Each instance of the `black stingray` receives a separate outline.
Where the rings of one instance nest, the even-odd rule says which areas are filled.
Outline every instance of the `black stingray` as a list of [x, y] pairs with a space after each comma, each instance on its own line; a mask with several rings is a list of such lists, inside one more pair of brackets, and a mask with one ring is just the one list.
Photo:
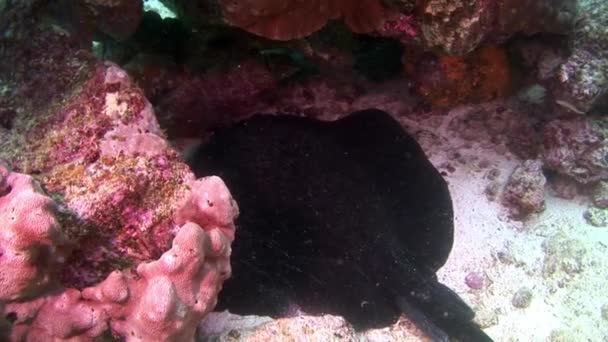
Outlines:
[[387, 114], [377, 109], [354, 113], [336, 122], [322, 122], [310, 119], [284, 116], [255, 116], [231, 127], [219, 130], [188, 159], [197, 176], [218, 175], [224, 179], [241, 209], [232, 254], [233, 273], [220, 294], [217, 308], [239, 314], [254, 314], [278, 317], [289, 315], [294, 307], [311, 314], [331, 313], [343, 316], [358, 330], [390, 325], [404, 312], [437, 340], [446, 340], [447, 336], [464, 341], [491, 340], [471, 321], [475, 313], [453, 292], [438, 282], [435, 273], [447, 260], [453, 241], [453, 211], [447, 184], [426, 157], [419, 145]]

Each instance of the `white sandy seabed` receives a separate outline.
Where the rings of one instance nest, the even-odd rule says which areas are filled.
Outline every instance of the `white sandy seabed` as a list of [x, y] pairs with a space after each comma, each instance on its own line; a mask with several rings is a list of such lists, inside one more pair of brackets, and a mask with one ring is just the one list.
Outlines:
[[[495, 341], [608, 341], [608, 229], [591, 226], [583, 217], [584, 211], [591, 205], [587, 198], [580, 197], [570, 200], [558, 199], [547, 185], [545, 211], [522, 222], [510, 219], [507, 210], [500, 203], [500, 192], [495, 200], [484, 194], [491, 184], [502, 186], [520, 161], [501, 146], [485, 143], [472, 143], [459, 138], [458, 132], [450, 131], [449, 124], [454, 118], [479, 109], [472, 106], [454, 109], [440, 118], [439, 129], [429, 136], [424, 122], [402, 119], [406, 127], [422, 129], [419, 140], [435, 166], [441, 170], [447, 162], [455, 170], [445, 176], [449, 184], [455, 212], [455, 242], [449, 260], [438, 273], [439, 279], [458, 293], [476, 312], [476, 320]], [[464, 280], [470, 272], [478, 273], [484, 281], [484, 286], [478, 290], [469, 289]], [[518, 292], [531, 294], [528, 307], [516, 307], [513, 300]], [[499, 176], [492, 180], [488, 175], [493, 169]], [[456, 151], [459, 155], [456, 161], [453, 156]]]
[[[450, 171], [445, 177], [449, 184], [455, 210], [455, 243], [448, 262], [438, 273], [440, 280], [458, 293], [477, 313], [476, 320], [495, 341], [608, 341], [608, 229], [590, 226], [583, 217], [583, 213], [591, 203], [584, 197], [566, 200], [555, 197], [547, 186], [546, 208], [543, 212], [523, 222], [510, 219], [499, 199], [491, 199], [485, 193], [491, 182], [503, 186], [511, 172], [520, 161], [503, 147], [466, 141], [449, 129], [450, 121], [475, 107], [461, 107], [446, 113], [427, 115], [423, 119], [397, 115], [405, 128], [416, 135], [428, 156], [438, 169], [445, 170], [448, 163]], [[201, 332], [209, 337], [200, 340], [245, 341], [275, 340], [280, 341], [417, 341], [422, 339], [406, 331], [412, 327], [401, 321], [391, 327], [363, 333], [353, 333], [340, 318], [330, 316], [316, 317], [305, 316], [274, 321], [260, 317], [240, 317], [218, 312], [203, 322]], [[402, 104], [371, 97], [355, 103], [353, 107], [377, 107], [393, 113], [403, 113]], [[483, 287], [477, 290], [471, 289], [465, 284], [465, 277], [473, 271], [483, 278]], [[516, 307], [512, 301], [517, 292], [528, 295], [529, 303], [528, 307]], [[488, 174], [493, 168], [498, 177], [492, 180]]]
[[[501, 172], [498, 181], [502, 185], [518, 162], [513, 157], [498, 153], [490, 147], [457, 148], [467, 162], [454, 165], [456, 170], [447, 176], [454, 205], [455, 217], [455, 244], [447, 264], [438, 273], [440, 280], [453, 289], [475, 309], [478, 321], [495, 341], [608, 341], [608, 317], [602, 318], [602, 308], [608, 306], [608, 257], [608, 229], [590, 226], [583, 217], [583, 213], [590, 204], [586, 198], [566, 200], [555, 197], [549, 188], [546, 189], [546, 210], [524, 222], [509, 219], [505, 208], [497, 201], [490, 201], [484, 193], [490, 182], [487, 178], [488, 168], [479, 168], [479, 161], [484, 160]], [[472, 271], [483, 276], [485, 286], [478, 290], [469, 289], [463, 280]], [[513, 305], [513, 298], [520, 289], [532, 295], [529, 307], [518, 308]], [[445, 149], [429, 150], [433, 163], [438, 166], [446, 161]]]

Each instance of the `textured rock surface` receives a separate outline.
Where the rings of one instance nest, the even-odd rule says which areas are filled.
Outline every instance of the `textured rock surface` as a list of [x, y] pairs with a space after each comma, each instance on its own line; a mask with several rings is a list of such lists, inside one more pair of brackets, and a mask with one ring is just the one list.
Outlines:
[[420, 9], [422, 16], [421, 29], [424, 45], [433, 48], [438, 48], [449, 54], [465, 54], [484, 41], [502, 40], [516, 33], [532, 34], [540, 32], [567, 33], [573, 23], [576, 11], [576, 0], [546, 1], [522, 0], [499, 0], [493, 1], [481, 0], [469, 1], [455, 0], [428, 0], [423, 2]]
[[608, 210], [600, 208], [593, 207], [589, 207], [583, 214], [583, 215], [587, 222], [589, 224], [596, 227], [606, 227], [608, 224]]
[[580, 183], [587, 184], [608, 178], [608, 160], [606, 156], [608, 152], [608, 143], [606, 139], [606, 120], [602, 118], [589, 118], [580, 117], [568, 119], [560, 119], [549, 122], [543, 129], [543, 148], [542, 157], [545, 167], [562, 175], [570, 177]]
[[599, 181], [594, 187], [592, 191], [592, 201], [596, 207], [604, 209], [608, 208], [608, 181]]
[[59, 287], [54, 273], [65, 261], [63, 248], [69, 245], [56, 219], [56, 205], [29, 176], [12, 172], [0, 163], [0, 241], [2, 248], [0, 278], [0, 312], [3, 317], [11, 317], [10, 325], [2, 321], [2, 335], [8, 330], [12, 341], [78, 338], [88, 340], [110, 332], [133, 341], [184, 341], [193, 339], [195, 330], [203, 316], [214, 308], [223, 281], [230, 276], [230, 245], [234, 237], [233, 219], [238, 210], [223, 182], [218, 177], [209, 177], [190, 183], [192, 192], [182, 200], [175, 220], [181, 224], [173, 241], [173, 247], [155, 261], [140, 264], [135, 273], [127, 271], [113, 271], [103, 282], [82, 291]]
[[503, 201], [507, 207], [511, 208], [511, 212], [515, 217], [524, 218], [534, 213], [542, 212], [545, 206], [545, 192], [544, 188], [546, 180], [542, 172], [542, 163], [538, 160], [526, 160], [513, 171], [503, 191]]
[[[2, 121], [6, 123], [0, 130], [0, 154], [15, 171], [36, 174], [42, 185], [61, 205], [68, 208], [62, 218], [65, 234], [77, 245], [60, 277], [65, 285], [81, 287], [96, 283], [116, 268], [132, 265], [150, 258], [156, 258], [169, 247], [173, 235], [170, 219], [179, 199], [188, 192], [186, 184], [193, 176], [165, 140], [150, 105], [123, 70], [112, 64], [96, 62], [87, 54], [72, 47], [66, 37], [49, 31], [38, 31], [34, 25], [26, 35], [3, 41], [0, 52], [3, 58], [0, 75], [7, 90], [0, 99]], [[45, 54], [30, 54], [33, 49], [41, 49]]]
[[608, 20], [608, 2], [601, 0], [578, 0], [579, 12], [575, 29], [571, 36], [571, 43], [572, 53], [560, 67], [553, 84], [553, 92], [557, 102], [571, 111], [577, 113], [584, 113], [588, 111], [605, 95], [608, 88], [608, 33], [605, 28]]

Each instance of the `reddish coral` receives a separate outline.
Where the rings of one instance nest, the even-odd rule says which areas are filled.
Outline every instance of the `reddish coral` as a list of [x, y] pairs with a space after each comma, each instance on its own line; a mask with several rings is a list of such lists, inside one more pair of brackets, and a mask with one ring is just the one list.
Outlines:
[[268, 38], [278, 40], [289, 40], [304, 37], [322, 28], [329, 20], [344, 17], [344, 21], [353, 31], [361, 33], [372, 31], [380, 26], [385, 17], [385, 10], [380, 0], [363, 0], [359, 1], [341, 0], [316, 0], [308, 1], [290, 0], [286, 1], [266, 0], [250, 0], [244, 1], [220, 0], [225, 19], [230, 24], [239, 27], [249, 32]]
[[418, 93], [434, 106], [444, 108], [460, 104], [474, 102], [483, 102], [502, 97], [508, 94], [512, 87], [512, 81], [507, 56], [503, 48], [490, 46], [481, 48], [470, 55], [465, 57], [449, 56], [440, 56], [434, 59], [423, 56], [422, 65], [418, 64], [414, 61], [406, 61], [406, 72], [413, 75], [417, 82]]
[[380, 27], [385, 18], [385, 10], [381, 1], [375, 0], [362, 0], [358, 1], [346, 0], [337, 0], [339, 9], [341, 14], [344, 18], [345, 23], [356, 33], [363, 33], [370, 32]]

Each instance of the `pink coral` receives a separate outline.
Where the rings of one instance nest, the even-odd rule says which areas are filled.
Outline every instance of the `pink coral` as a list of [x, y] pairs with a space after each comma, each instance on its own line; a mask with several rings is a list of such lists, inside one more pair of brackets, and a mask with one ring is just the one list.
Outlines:
[[54, 216], [55, 204], [51, 199], [43, 194], [39, 186], [27, 175], [12, 172], [0, 161], [0, 300], [21, 300], [38, 294], [47, 286], [52, 284], [52, 274], [64, 260], [62, 249], [67, 242]]
[[[113, 271], [103, 282], [83, 290], [66, 289], [56, 294], [49, 294], [28, 302], [8, 302], [3, 314], [10, 313], [16, 317], [11, 334], [12, 340], [47, 340], [77, 338], [81, 340], [91, 340], [110, 330], [114, 335], [125, 337], [127, 341], [183, 341], [192, 340], [199, 321], [214, 308], [223, 281], [230, 276], [231, 270], [229, 261], [230, 247], [234, 234], [233, 220], [238, 211], [233, 200], [223, 182], [217, 177], [209, 177], [193, 182], [191, 194], [185, 198], [176, 220], [185, 222], [178, 230], [171, 249], [165, 252], [158, 260], [140, 264], [135, 273], [124, 271]], [[17, 231], [18, 236], [25, 231]]]
[[175, 217], [176, 223], [180, 225], [184, 224], [189, 221], [195, 222], [208, 230], [221, 229], [225, 235], [233, 239], [234, 228], [231, 222], [238, 213], [238, 207], [223, 182], [219, 177], [208, 177], [193, 183], [191, 187], [193, 195], [186, 198], [177, 211]]

